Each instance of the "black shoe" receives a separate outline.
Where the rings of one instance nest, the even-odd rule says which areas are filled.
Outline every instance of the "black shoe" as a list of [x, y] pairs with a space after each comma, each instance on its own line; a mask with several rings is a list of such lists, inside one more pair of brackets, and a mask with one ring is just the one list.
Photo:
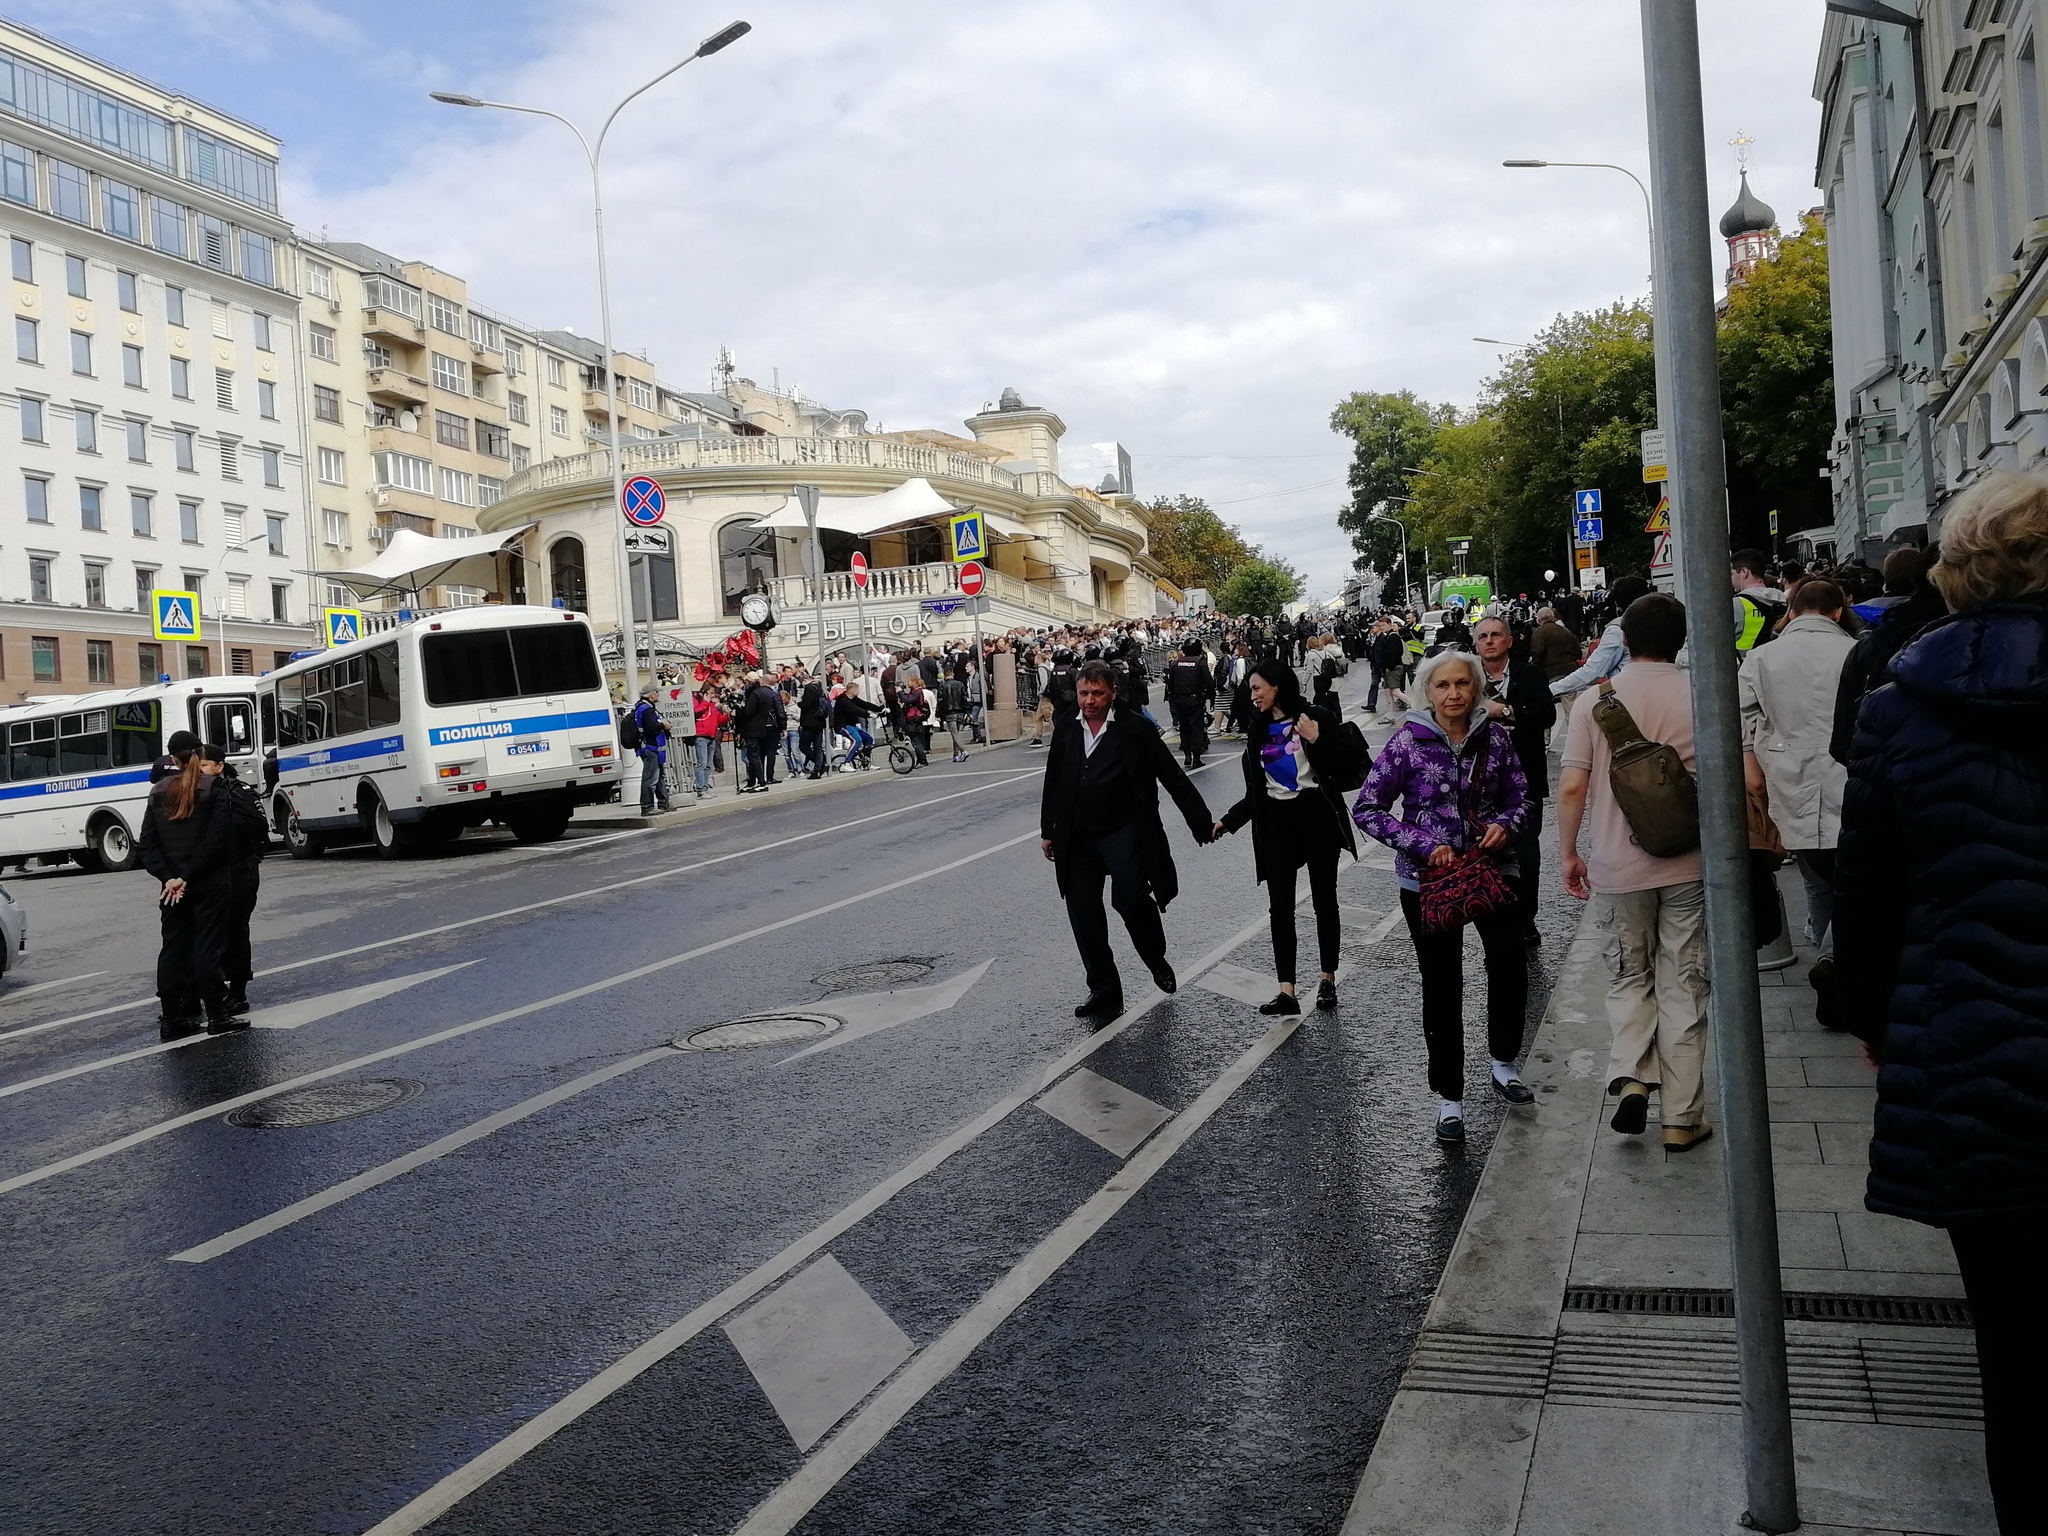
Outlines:
[[205, 1028], [208, 1035], [218, 1035], [250, 1028], [250, 1020], [245, 1016], [237, 1017], [229, 1011], [225, 996], [205, 1002]]
[[160, 1015], [160, 1041], [169, 1042], [184, 1039], [200, 1034], [204, 1026], [203, 1016], [196, 1011], [191, 1013], [175, 1012], [167, 1009]]
[[1834, 961], [1832, 957], [1822, 957], [1809, 969], [1808, 981], [1815, 994], [1816, 1019], [1821, 1026], [1831, 1031], [1840, 1031], [1846, 1028], [1838, 1001]]
[[1333, 980], [1322, 980], [1319, 984], [1314, 1007], [1321, 1011], [1330, 1011], [1336, 1009], [1338, 1002], [1336, 987]]
[[245, 1015], [251, 1010], [245, 986], [231, 986], [227, 995], [225, 1003], [226, 1011], [232, 1015]]
[[1612, 1129], [1621, 1134], [1639, 1135], [1647, 1128], [1648, 1093], [1642, 1091], [1630, 1092], [1624, 1091], [1610, 1123]]
[[1288, 1016], [1299, 1015], [1301, 1011], [1299, 1000], [1292, 994], [1280, 992], [1272, 1000], [1257, 1009], [1260, 1014], [1270, 1016]]
[[1170, 995], [1176, 993], [1178, 989], [1177, 978], [1169, 962], [1162, 961], [1159, 965], [1151, 969], [1151, 974], [1156, 986], [1163, 992]]
[[1530, 927], [1523, 932], [1522, 941], [1526, 948], [1539, 948], [1543, 942], [1543, 936], [1536, 928]]
[[1125, 1008], [1121, 995], [1099, 993], [1092, 990], [1083, 1003], [1075, 1008], [1074, 1015], [1078, 1018], [1100, 1017], [1111, 1018], [1121, 1014]]
[[1526, 1105], [1535, 1101], [1535, 1093], [1517, 1076], [1504, 1083], [1496, 1077], [1488, 1077], [1496, 1093], [1511, 1105]]

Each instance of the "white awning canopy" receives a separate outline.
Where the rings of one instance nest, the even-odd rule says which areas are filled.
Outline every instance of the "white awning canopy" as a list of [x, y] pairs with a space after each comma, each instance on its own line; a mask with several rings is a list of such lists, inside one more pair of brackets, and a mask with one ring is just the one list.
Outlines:
[[448, 584], [489, 587], [497, 580], [494, 556], [539, 525], [531, 524], [505, 532], [464, 538], [430, 537], [406, 528], [394, 532], [385, 548], [375, 559], [362, 567], [346, 570], [321, 570], [304, 573], [319, 579], [343, 583], [363, 595], [415, 592], [429, 586]]
[[[818, 528], [863, 537], [889, 529], [951, 516], [962, 511], [921, 478], [913, 478], [886, 492], [864, 497], [819, 497], [817, 505]], [[794, 496], [778, 508], [755, 519], [752, 526], [760, 529], [801, 530], [807, 527], [802, 507]], [[1032, 540], [1039, 537], [1018, 519], [983, 511], [984, 522], [992, 539], [1004, 541]]]

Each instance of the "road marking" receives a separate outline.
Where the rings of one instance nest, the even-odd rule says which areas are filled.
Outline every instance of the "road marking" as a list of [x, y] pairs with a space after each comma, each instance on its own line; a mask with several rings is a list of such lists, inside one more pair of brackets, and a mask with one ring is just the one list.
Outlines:
[[47, 981], [16, 989], [9, 989], [0, 1002], [11, 1002], [31, 995], [64, 987], [111, 973], [104, 971], [98, 971], [62, 979]]
[[[303, 999], [253, 1012], [249, 1017], [252, 1028], [293, 1029], [382, 998], [478, 963], [472, 961]], [[28, 1080], [0, 1086], [0, 1099], [134, 1060], [179, 1049], [220, 1037], [202, 1033], [181, 1039], [102, 1058]]]
[[171, 1261], [202, 1264], [401, 1176], [591, 1088], [661, 1059], [674, 1059], [680, 1054], [673, 1046], [662, 1046], [616, 1062], [514, 1105], [408, 1153], [211, 1240], [171, 1255]]
[[161, 1136], [239, 1107], [516, 1019], [574, 1002], [676, 966], [928, 880], [1038, 838], [1035, 830], [947, 863], [798, 914], [525, 1005], [445, 1029], [162, 1121], [113, 1141], [0, 1181], [1, 1195], [106, 1158]]
[[806, 1463], [761, 1504], [739, 1528], [735, 1536], [786, 1536], [911, 1410], [948, 1377], [1132, 1199], [1300, 1026], [1299, 1015], [1277, 1024], [1136, 1154], [1114, 1177], [1038, 1245], [932, 1344], [920, 1353]]
[[1174, 1112], [1086, 1068], [1079, 1068], [1034, 1102], [1037, 1108], [1121, 1159], [1127, 1159], [1157, 1128], [1171, 1119]]
[[1384, 917], [1368, 936], [1367, 945], [1375, 945], [1382, 941], [1397, 927], [1404, 923], [1405, 914], [1402, 908], [1398, 905]]
[[[1079, 1043], [1013, 1093], [1000, 1100], [777, 1253], [452, 1472], [365, 1532], [363, 1536], [413, 1536], [516, 1462], [801, 1265], [1039, 1095], [1166, 999], [1154, 989], [1118, 1019]], [[1263, 916], [1209, 952], [1186, 973], [1198, 975], [1258, 934], [1268, 923]]]
[[[1005, 783], [1041, 776], [1034, 772], [1013, 773], [1007, 781], [978, 786], [851, 821], [839, 823], [723, 855], [469, 918], [284, 964], [258, 972], [259, 979], [368, 952], [385, 950], [504, 918], [521, 915], [746, 858], [819, 837], [842, 835], [869, 824], [1003, 787]], [[154, 1001], [154, 997], [144, 997], [77, 1015], [0, 1033], [1, 1042], [127, 1011]]]
[[916, 1346], [836, 1258], [828, 1253], [751, 1308], [730, 1320], [723, 1329], [801, 1451], [808, 1451], [841, 1419], [912, 1356]]
[[777, 1066], [849, 1044], [882, 1031], [952, 1008], [992, 966], [991, 960], [944, 983], [926, 987], [824, 1000], [813, 1010], [840, 1018], [845, 1027], [817, 1044], [783, 1059]]

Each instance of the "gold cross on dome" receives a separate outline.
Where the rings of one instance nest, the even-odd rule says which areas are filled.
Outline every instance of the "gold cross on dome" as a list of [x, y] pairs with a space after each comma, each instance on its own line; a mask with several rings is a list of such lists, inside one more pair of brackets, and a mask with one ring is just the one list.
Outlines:
[[1739, 170], [1746, 172], [1750, 161], [1750, 149], [1757, 141], [1743, 130], [1738, 130], [1737, 134], [1727, 142], [1736, 149], [1736, 157]]

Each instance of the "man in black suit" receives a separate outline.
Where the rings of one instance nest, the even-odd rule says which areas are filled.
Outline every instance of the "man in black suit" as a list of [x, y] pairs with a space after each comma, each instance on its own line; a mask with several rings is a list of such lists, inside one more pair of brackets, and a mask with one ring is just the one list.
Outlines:
[[1121, 981], [1110, 944], [1102, 894], [1103, 878], [1111, 881], [1111, 902], [1122, 918], [1136, 950], [1162, 991], [1175, 992], [1178, 984], [1167, 958], [1161, 913], [1178, 893], [1177, 877], [1157, 800], [1162, 783], [1200, 844], [1212, 840], [1215, 823], [1202, 796], [1168, 751], [1156, 726], [1139, 711], [1115, 709], [1118, 669], [1098, 661], [1082, 665], [1077, 683], [1079, 714], [1057, 722], [1048, 759], [1041, 809], [1042, 850], [1055, 867], [1090, 989], [1075, 1014], [1104, 1024], [1124, 1010]]
[[1474, 628], [1473, 637], [1484, 676], [1483, 701], [1489, 716], [1508, 727], [1525, 775], [1533, 808], [1515, 842], [1520, 874], [1519, 904], [1525, 945], [1542, 942], [1535, 923], [1539, 890], [1543, 802], [1548, 798], [1547, 735], [1558, 717], [1544, 670], [1532, 661], [1512, 661], [1513, 633], [1506, 619], [1488, 615]]

